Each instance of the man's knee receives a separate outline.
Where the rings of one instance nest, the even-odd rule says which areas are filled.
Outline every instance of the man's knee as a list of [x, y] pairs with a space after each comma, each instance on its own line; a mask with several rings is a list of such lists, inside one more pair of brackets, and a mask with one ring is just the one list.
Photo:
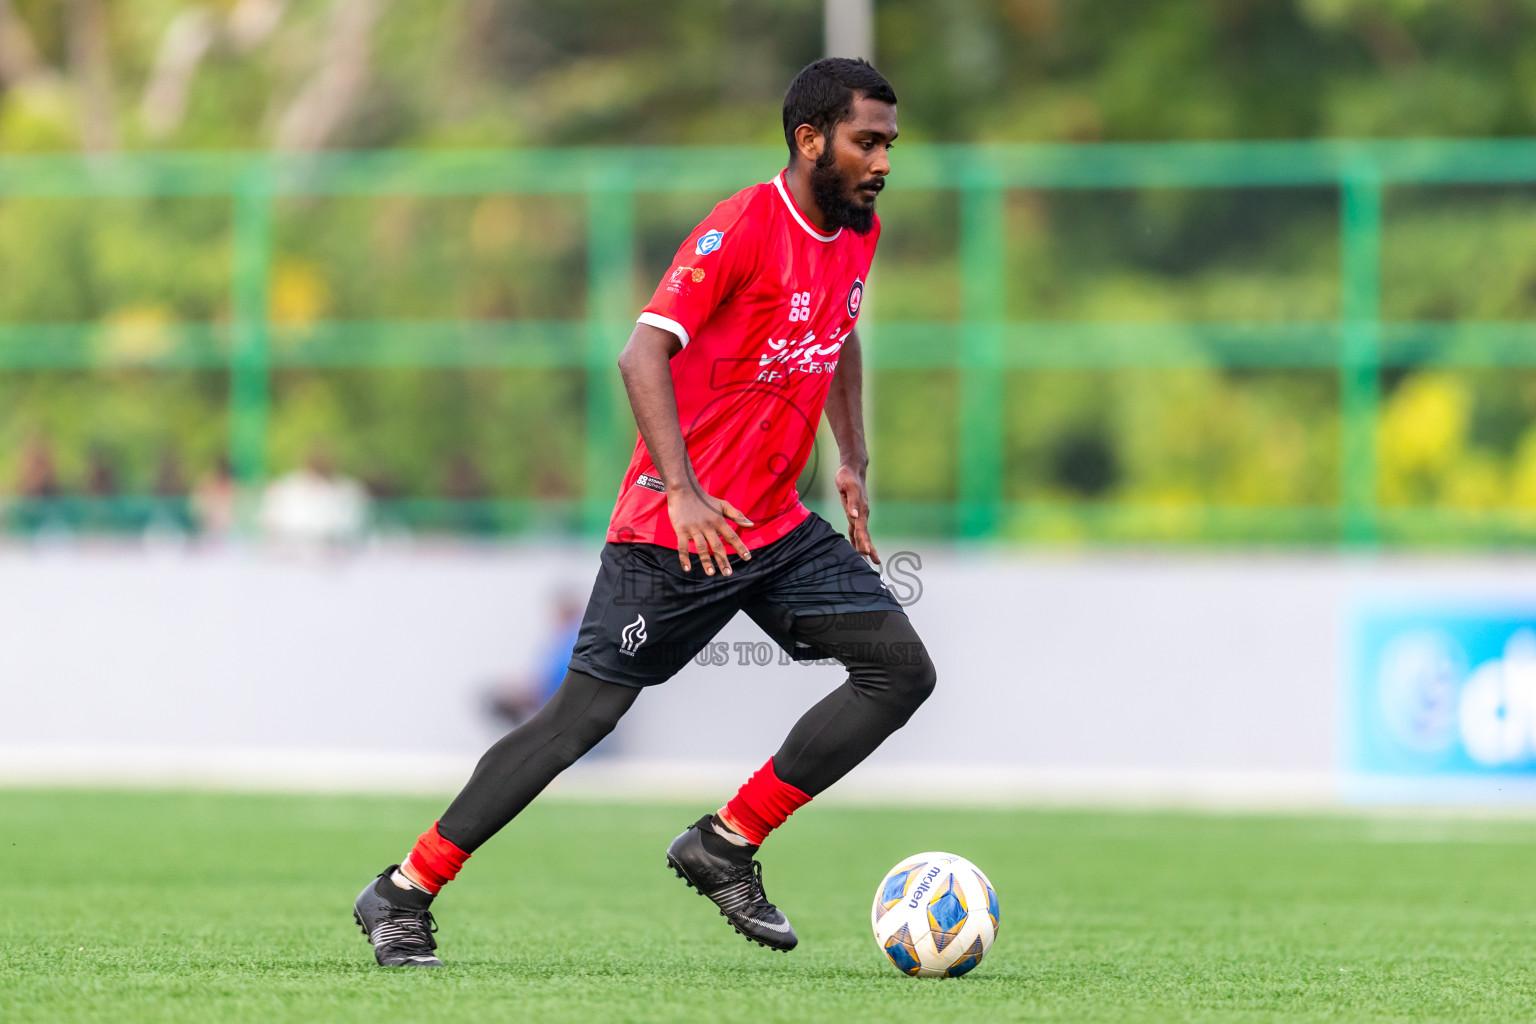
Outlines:
[[925, 649], [919, 643], [912, 656], [891, 668], [891, 692], [909, 712], [913, 712], [924, 703], [934, 690], [936, 683], [936, 671]]
[[936, 671], [928, 650], [904, 615], [888, 621], [876, 649], [878, 653], [873, 663], [865, 666], [870, 672], [871, 689], [879, 693], [880, 698], [908, 716], [917, 710], [934, 690], [936, 683]]
[[879, 663], [870, 667], [870, 690], [880, 700], [900, 711], [904, 717], [909, 716], [919, 708], [933, 691], [936, 683], [936, 672], [931, 659], [921, 641], [914, 638], [910, 641], [889, 645]]

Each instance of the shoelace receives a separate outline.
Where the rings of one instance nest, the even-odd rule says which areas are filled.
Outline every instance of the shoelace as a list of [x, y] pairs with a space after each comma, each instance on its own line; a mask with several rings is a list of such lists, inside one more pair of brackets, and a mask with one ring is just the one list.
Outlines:
[[370, 935], [371, 942], [379, 949], [423, 947], [430, 951], [436, 948], [435, 940], [432, 936], [438, 930], [435, 919], [429, 910], [415, 911], [395, 908], [382, 919]]
[[722, 913], [727, 915], [738, 912], [748, 906], [755, 916], [763, 916], [767, 911], [775, 909], [766, 896], [762, 881], [762, 864], [754, 859], [751, 863], [751, 877], [747, 877], [713, 892], [709, 895], [719, 906]]
[[754, 875], [755, 889], [753, 904], [753, 910], [773, 909], [771, 902], [767, 899], [765, 890], [762, 881], [762, 864], [754, 859], [752, 863]]

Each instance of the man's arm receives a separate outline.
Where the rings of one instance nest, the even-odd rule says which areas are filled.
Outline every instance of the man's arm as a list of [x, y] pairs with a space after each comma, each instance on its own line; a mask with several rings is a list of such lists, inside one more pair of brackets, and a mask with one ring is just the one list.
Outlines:
[[617, 361], [641, 436], [666, 486], [668, 513], [678, 540], [679, 559], [685, 572], [691, 570], [688, 548], [692, 541], [707, 575], [713, 575], [717, 564], [723, 575], [731, 575], [727, 544], [746, 560], [752, 556], [731, 524], [755, 525], [727, 501], [706, 494], [698, 482], [681, 431], [669, 360], [681, 349], [680, 340], [669, 331], [644, 323], [637, 325]]
[[868, 461], [864, 432], [862, 404], [862, 352], [857, 330], [850, 332], [840, 351], [838, 365], [831, 382], [825, 412], [838, 446], [840, 462], [835, 481], [849, 524], [848, 538], [858, 552], [879, 564], [880, 560], [869, 536], [867, 525], [869, 506], [865, 483]]

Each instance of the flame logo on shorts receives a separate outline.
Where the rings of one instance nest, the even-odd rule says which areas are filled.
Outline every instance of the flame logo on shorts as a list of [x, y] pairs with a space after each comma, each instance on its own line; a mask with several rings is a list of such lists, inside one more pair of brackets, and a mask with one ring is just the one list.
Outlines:
[[621, 653], [633, 656], [637, 648], [647, 640], [647, 635], [643, 615], [637, 615], [637, 619], [625, 627], [621, 632]]

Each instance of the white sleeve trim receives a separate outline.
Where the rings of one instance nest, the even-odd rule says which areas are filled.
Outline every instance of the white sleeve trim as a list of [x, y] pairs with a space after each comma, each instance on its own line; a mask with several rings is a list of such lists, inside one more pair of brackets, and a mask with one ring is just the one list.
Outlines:
[[674, 334], [679, 338], [682, 345], [686, 347], [690, 340], [690, 336], [686, 328], [676, 321], [652, 312], [646, 311], [641, 313], [637, 319], [637, 323], [642, 323], [662, 329]]

